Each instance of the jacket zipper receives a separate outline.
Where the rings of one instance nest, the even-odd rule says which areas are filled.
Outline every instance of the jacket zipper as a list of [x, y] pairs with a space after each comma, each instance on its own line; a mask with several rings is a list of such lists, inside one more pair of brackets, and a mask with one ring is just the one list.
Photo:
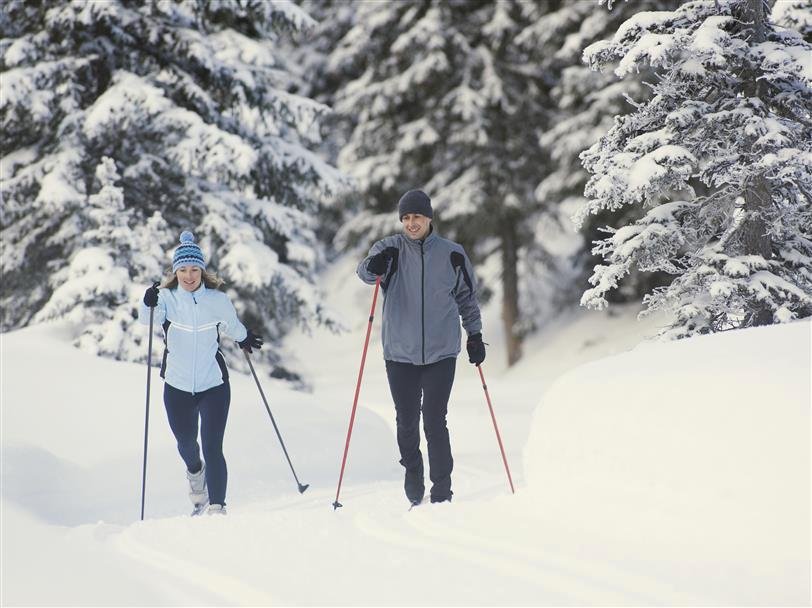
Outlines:
[[194, 303], [193, 310], [193, 366], [192, 389], [192, 394], [194, 395], [196, 391], [196, 366], [197, 344], [197, 335], [198, 333], [197, 328], [198, 324], [197, 313], [197, 300], [194, 294], [191, 295]]
[[422, 362], [425, 366], [426, 361], [425, 352], [425, 296], [424, 289], [425, 279], [424, 256], [424, 242], [420, 240], [421, 258], [421, 320], [422, 342]]

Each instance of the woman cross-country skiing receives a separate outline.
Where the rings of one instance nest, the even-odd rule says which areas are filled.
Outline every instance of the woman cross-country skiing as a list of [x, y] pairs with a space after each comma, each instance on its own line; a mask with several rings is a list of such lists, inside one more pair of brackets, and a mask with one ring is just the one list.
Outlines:
[[[206, 269], [205, 258], [192, 233], [185, 231], [180, 235], [180, 244], [174, 252], [172, 268], [160, 290], [157, 283], [146, 291], [139, 312], [139, 322], [149, 324], [150, 308], [155, 308], [154, 318], [163, 328], [165, 347], [160, 376], [165, 379], [164, 402], [170, 427], [177, 441], [178, 450], [186, 466], [190, 498], [196, 509], [192, 513], [226, 514], [227, 469], [222, 447], [230, 402], [230, 387], [224, 358], [219, 348], [221, 335], [228, 335], [249, 353], [263, 345], [263, 339], [246, 328], [238, 318], [234, 307], [227, 295], [217, 290], [224, 282]], [[198, 442], [198, 425], [200, 429], [203, 459]]]

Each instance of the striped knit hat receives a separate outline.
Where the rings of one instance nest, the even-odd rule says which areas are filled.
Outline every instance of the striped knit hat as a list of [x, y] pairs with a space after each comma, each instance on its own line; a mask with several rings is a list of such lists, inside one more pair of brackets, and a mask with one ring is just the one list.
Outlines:
[[180, 245], [174, 252], [172, 270], [174, 274], [182, 266], [196, 266], [204, 270], [206, 267], [205, 259], [200, 248], [195, 242], [194, 235], [188, 231], [183, 231], [180, 236]]

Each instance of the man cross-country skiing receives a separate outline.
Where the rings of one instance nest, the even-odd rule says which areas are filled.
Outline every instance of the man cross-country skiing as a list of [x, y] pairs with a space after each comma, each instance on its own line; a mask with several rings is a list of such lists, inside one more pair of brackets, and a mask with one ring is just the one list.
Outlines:
[[460, 318], [467, 333], [467, 349], [470, 362], [478, 366], [485, 358], [475, 280], [470, 262], [462, 246], [437, 235], [432, 226], [433, 213], [430, 198], [421, 190], [411, 190], [401, 197], [397, 206], [404, 233], [387, 237], [375, 243], [357, 269], [357, 274], [365, 283], [373, 284], [380, 275], [384, 298], [382, 338], [387, 376], [396, 411], [397, 439], [405, 474], [404, 489], [411, 504], [418, 504], [423, 500], [425, 490], [419, 426], [421, 410], [428, 451], [432, 503], [450, 501], [452, 497], [451, 478], [453, 464], [446, 418], [448, 402], [454, 379], [456, 362], [461, 343]]

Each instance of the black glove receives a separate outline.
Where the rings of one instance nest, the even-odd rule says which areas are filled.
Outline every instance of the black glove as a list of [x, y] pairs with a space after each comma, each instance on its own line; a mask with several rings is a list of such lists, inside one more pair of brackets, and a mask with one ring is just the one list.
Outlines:
[[249, 353], [253, 352], [252, 348], [261, 349], [264, 342], [262, 337], [255, 334], [249, 329], [247, 332], [247, 337], [243, 340], [237, 343], [244, 350]]
[[159, 282], [155, 282], [151, 287], [146, 290], [143, 299], [144, 304], [148, 307], [153, 308], [157, 306], [158, 302], [159, 290], [158, 288]]
[[483, 342], [481, 333], [477, 333], [469, 336], [466, 345], [470, 363], [479, 366], [485, 359], [486, 355], [485, 346]]
[[371, 257], [367, 264], [367, 270], [372, 273], [378, 276], [381, 276], [385, 274], [390, 260], [397, 254], [397, 248], [393, 247], [388, 247], [377, 254]]

